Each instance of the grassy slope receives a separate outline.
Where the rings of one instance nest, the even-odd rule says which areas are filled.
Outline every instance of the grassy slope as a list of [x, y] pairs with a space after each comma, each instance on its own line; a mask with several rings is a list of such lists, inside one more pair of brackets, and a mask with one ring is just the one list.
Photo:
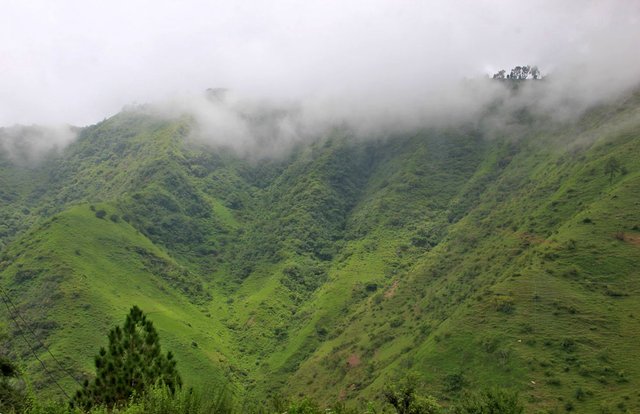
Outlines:
[[[13, 298], [42, 341], [51, 345], [55, 355], [66, 355], [66, 365], [80, 377], [79, 371], [90, 372], [93, 355], [104, 341], [109, 327], [122, 322], [129, 307], [135, 303], [150, 313], [159, 328], [166, 347], [177, 352], [187, 383], [211, 383], [229, 377], [234, 365], [227, 360], [234, 355], [234, 348], [229, 346], [229, 333], [209, 312], [209, 293], [199, 290], [207, 276], [194, 272], [180, 251], [168, 252], [161, 234], [150, 234], [152, 241], [142, 233], [147, 229], [140, 226], [140, 217], [148, 213], [142, 203], [136, 208], [130, 208], [135, 190], [154, 191], [177, 168], [176, 145], [182, 135], [183, 121], [169, 122], [125, 113], [83, 131], [78, 141], [59, 157], [39, 167], [40, 180], [25, 180], [32, 186], [21, 188], [21, 198], [34, 201], [30, 221], [40, 223], [4, 251], [2, 259], [3, 279]], [[11, 339], [5, 347], [27, 359], [37, 387], [44, 385], [51, 391], [51, 383], [27, 355], [28, 349], [16, 334], [14, 324], [7, 324], [6, 329]], [[207, 197], [215, 214], [208, 220], [210, 229], [218, 221], [232, 226], [229, 210], [213, 197]], [[87, 203], [68, 209], [70, 205], [84, 201], [111, 201], [111, 204], [96, 204], [96, 209], [106, 208], [107, 216], [102, 220], [97, 219]], [[65, 379], [63, 383], [68, 390], [75, 388], [71, 379]], [[108, 218], [114, 213], [121, 218], [115, 223]], [[138, 226], [139, 230], [122, 220], [126, 215], [130, 222]], [[21, 176], [8, 174], [6, 178], [14, 181]], [[184, 199], [175, 201], [181, 210], [184, 206]], [[38, 349], [49, 366], [53, 363]], [[185, 189], [169, 188], [178, 194]], [[55, 373], [56, 378], [64, 377], [63, 373]], [[30, 171], [19, 170], [24, 176]], [[214, 300], [225, 301], [217, 295]], [[182, 261], [177, 263], [171, 254]], [[55, 212], [65, 209], [59, 216]]]
[[[80, 205], [57, 215], [20, 239], [14, 248], [7, 252], [10, 264], [3, 272], [6, 281], [10, 283], [9, 293], [27, 321], [34, 321], [33, 328], [41, 341], [49, 344], [54, 355], [64, 355], [63, 363], [69, 369], [91, 373], [92, 357], [100, 346], [106, 344], [106, 333], [113, 325], [122, 323], [129, 307], [135, 303], [149, 313], [159, 330], [164, 348], [175, 351], [185, 378], [189, 383], [220, 381], [225, 377], [222, 369], [226, 364], [226, 355], [232, 355], [229, 335], [197, 305], [171, 287], [171, 281], [152, 273], [142, 256], [131, 253], [142, 249], [159, 260], [168, 268], [179, 267], [169, 256], [123, 220], [115, 223], [108, 219], [98, 219], [88, 205]], [[24, 332], [28, 339], [34, 342], [41, 357], [66, 386], [73, 386], [72, 380], [56, 370], [56, 365], [28, 332]], [[38, 364], [29, 363], [37, 385], [39, 381], [49, 381]], [[19, 345], [21, 340], [14, 331], [11, 345]], [[24, 350], [21, 357], [29, 359]], [[113, 211], [112, 207], [106, 206], [107, 211]]]
[[[601, 406], [638, 408], [636, 350], [632, 349], [637, 339], [637, 266], [639, 262], [637, 215], [640, 211], [637, 195], [640, 182], [637, 159], [640, 149], [637, 102], [615, 115], [593, 112], [576, 129], [518, 144], [522, 147], [515, 155], [507, 155], [510, 164], [488, 184], [476, 205], [463, 220], [451, 226], [448, 237], [429, 253], [415, 260], [407, 274], [393, 278], [385, 295], [373, 297], [354, 314], [346, 330], [325, 344], [307, 361], [289, 383], [296, 390], [330, 398], [340, 394], [344, 396], [373, 396], [389, 377], [415, 370], [427, 381], [427, 390], [444, 398], [462, 388], [474, 388], [497, 384], [518, 386], [531, 404], [552, 409], [571, 404], [581, 412], [597, 411]], [[617, 175], [612, 182], [602, 172], [609, 157], [616, 157], [629, 171], [624, 175]], [[615, 237], [622, 230], [624, 241]]]
[[[339, 131], [276, 162], [247, 162], [224, 152], [182, 145], [189, 128], [187, 120], [165, 121], [126, 112], [82, 132], [80, 139], [57, 160], [41, 169], [52, 171], [37, 189], [22, 191], [35, 207], [29, 214], [38, 225], [4, 250], [2, 277], [30, 321], [44, 321], [41, 336], [71, 366], [88, 371], [91, 358], [111, 324], [118, 323], [133, 302], [149, 312], [160, 329], [165, 348], [176, 350], [185, 377], [192, 382], [215, 381], [223, 371], [259, 401], [272, 391], [309, 395], [322, 400], [372, 398], [388, 380], [414, 370], [424, 379], [426, 390], [444, 398], [468, 389], [497, 384], [518, 386], [532, 405], [552, 409], [570, 403], [582, 412], [594, 410], [602, 404], [637, 408], [636, 322], [638, 245], [638, 185], [638, 96], [627, 102], [590, 113], [578, 125], [552, 132], [534, 125], [529, 136], [481, 137], [471, 128], [443, 132], [427, 131], [403, 138], [354, 144]], [[92, 202], [128, 219], [117, 223], [96, 219], [87, 204], [69, 207], [78, 202]], [[616, 157], [628, 170], [610, 180], [602, 171], [609, 157]], [[50, 221], [40, 218], [65, 210]]]

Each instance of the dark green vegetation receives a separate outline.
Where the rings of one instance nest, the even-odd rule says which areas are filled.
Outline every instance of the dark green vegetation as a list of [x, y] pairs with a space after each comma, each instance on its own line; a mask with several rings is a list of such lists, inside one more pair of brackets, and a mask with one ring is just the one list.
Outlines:
[[[445, 408], [463, 400], [466, 391], [506, 387], [516, 390], [529, 412], [632, 412], [640, 410], [640, 349], [640, 279], [640, 98], [637, 94], [616, 103], [591, 110], [575, 123], [562, 126], [524, 116], [504, 129], [490, 130], [473, 125], [372, 140], [353, 140], [347, 130], [337, 130], [276, 160], [248, 160], [189, 141], [190, 119], [165, 120], [130, 111], [81, 130], [79, 138], [59, 155], [30, 168], [0, 158], [0, 271], [2, 287], [13, 304], [2, 315], [2, 353], [18, 360], [36, 393], [62, 399], [51, 377], [70, 393], [78, 387], [75, 380], [93, 379], [91, 357], [105, 343], [104, 335], [136, 303], [152, 317], [165, 349], [174, 351], [186, 386], [217, 387], [229, 381], [230, 391], [246, 412], [279, 393], [303, 402], [305, 396], [325, 407], [341, 400], [348, 406], [382, 401], [383, 389], [412, 371], [420, 376], [418, 395], [432, 395]], [[46, 363], [46, 373], [26, 344]]]
[[10, 410], [22, 410], [26, 404], [26, 396], [24, 392], [16, 382], [16, 379], [19, 378], [19, 373], [17, 367], [10, 361], [3, 357], [0, 357], [0, 408], [1, 412], [10, 412]]
[[183, 385], [181, 379], [176, 369], [176, 362], [173, 358], [173, 354], [169, 351], [166, 356], [161, 353], [159, 337], [152, 323], [136, 305], [127, 316], [123, 327], [117, 326], [108, 333], [109, 343], [107, 348], [102, 347], [95, 359], [96, 378], [90, 382], [87, 380], [71, 401], [71, 407], [79, 407], [87, 410], [95, 406], [104, 406], [109, 408], [127, 403], [134, 395], [142, 395], [151, 387], [159, 383], [166, 387], [171, 395]]

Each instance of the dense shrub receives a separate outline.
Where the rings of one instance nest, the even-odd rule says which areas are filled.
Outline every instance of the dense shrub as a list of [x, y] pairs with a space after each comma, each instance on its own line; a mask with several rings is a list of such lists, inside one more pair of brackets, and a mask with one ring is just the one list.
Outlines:
[[453, 408], [453, 414], [522, 414], [524, 411], [524, 407], [520, 401], [517, 393], [502, 389], [497, 389], [487, 390], [478, 394], [471, 394], [467, 396]]
[[23, 408], [26, 402], [25, 394], [21, 383], [17, 380], [18, 376], [18, 368], [9, 360], [0, 356], [0, 412], [4, 413], [7, 412], [19, 411]]
[[395, 410], [397, 414], [436, 414], [442, 412], [442, 408], [432, 396], [421, 396], [416, 393], [415, 380], [413, 377], [409, 377], [398, 387], [388, 387], [383, 393], [385, 402], [392, 406]]

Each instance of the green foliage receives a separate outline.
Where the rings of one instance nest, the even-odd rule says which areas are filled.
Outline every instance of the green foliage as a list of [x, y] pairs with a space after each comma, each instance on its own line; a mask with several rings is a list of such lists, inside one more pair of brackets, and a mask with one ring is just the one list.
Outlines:
[[303, 399], [299, 401], [292, 402], [288, 405], [285, 412], [288, 414], [319, 414], [324, 412], [319, 405], [311, 400], [307, 399]]
[[446, 376], [444, 379], [445, 389], [448, 392], [452, 393], [456, 393], [462, 390], [467, 384], [467, 380], [462, 372], [458, 372]]
[[494, 388], [496, 389], [487, 390], [477, 394], [470, 394], [462, 401], [454, 406], [453, 413], [458, 414], [522, 414], [525, 408], [519, 398], [518, 393], [504, 389]]
[[158, 276], [165, 280], [172, 286], [186, 295], [192, 301], [196, 303], [201, 303], [205, 302], [211, 298], [210, 294], [206, 291], [201, 280], [186, 268], [178, 266], [165, 258], [159, 256], [153, 252], [141, 247], [136, 246], [130, 250], [137, 254], [144, 266], [149, 272]]
[[108, 334], [109, 344], [107, 348], [101, 348], [95, 359], [96, 377], [92, 382], [86, 381], [83, 388], [77, 392], [70, 405], [85, 409], [103, 405], [110, 407], [125, 403], [136, 396], [143, 395], [147, 388], [159, 383], [164, 386], [172, 393], [182, 385], [181, 379], [176, 369], [176, 363], [171, 352], [163, 355], [160, 348], [159, 337], [152, 323], [137, 306], [133, 306], [127, 316], [123, 327], [117, 326]]
[[0, 355], [0, 412], [4, 413], [17, 412], [23, 409], [26, 404], [26, 396], [23, 387], [17, 380], [19, 374], [16, 366], [8, 359]]
[[314, 400], [304, 397], [300, 399], [292, 401], [279, 396], [271, 400], [271, 405], [267, 408], [262, 407], [254, 412], [264, 414], [268, 413], [279, 414], [374, 414], [378, 412], [373, 405], [370, 403], [363, 407], [349, 407], [342, 402], [339, 402], [324, 408]]
[[308, 265], [302, 264], [300, 265], [294, 264], [283, 269], [282, 285], [291, 291], [293, 300], [298, 303], [305, 299], [326, 281], [327, 277], [326, 271], [320, 266], [312, 264]]
[[621, 172], [622, 171], [622, 167], [620, 163], [617, 158], [613, 157], [609, 158], [604, 166], [604, 173], [609, 176], [609, 180], [611, 184], [615, 175], [616, 174]]
[[101, 209], [95, 212], [95, 217], [100, 218], [98, 219], [103, 219], [106, 215], [107, 214], [105, 210]]
[[137, 395], [121, 404], [110, 408], [104, 405], [94, 406], [87, 410], [71, 407], [67, 404], [51, 402], [31, 401], [25, 409], [23, 414], [229, 414], [238, 412], [231, 399], [226, 387], [219, 387], [202, 391], [196, 391], [191, 388], [185, 388], [174, 390], [162, 385], [148, 387], [142, 395]]
[[437, 414], [442, 412], [442, 408], [432, 396], [421, 396], [416, 393], [415, 383], [415, 379], [411, 377], [407, 377], [399, 387], [389, 387], [383, 392], [384, 400], [395, 409], [396, 413], [401, 414]]
[[235, 411], [232, 403], [224, 386], [216, 390], [210, 390], [206, 393], [200, 392], [196, 392], [192, 389], [183, 389], [174, 391], [165, 386], [156, 386], [147, 390], [141, 398], [120, 410], [114, 413], [121, 414], [223, 414], [231, 413]]

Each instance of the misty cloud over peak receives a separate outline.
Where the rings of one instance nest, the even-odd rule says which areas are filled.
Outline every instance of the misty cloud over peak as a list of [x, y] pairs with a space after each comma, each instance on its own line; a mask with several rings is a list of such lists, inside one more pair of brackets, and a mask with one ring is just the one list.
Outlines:
[[537, 120], [540, 126], [551, 127], [573, 120], [595, 103], [579, 93], [561, 99], [562, 84], [550, 77], [540, 80], [502, 81], [483, 77], [444, 85], [440, 88], [433, 88], [429, 93], [412, 95], [410, 100], [407, 94], [378, 95], [381, 91], [374, 90], [356, 97], [346, 95], [339, 99], [329, 96], [314, 96], [301, 100], [269, 99], [246, 95], [224, 88], [210, 88], [199, 94], [183, 94], [154, 104], [131, 108], [151, 115], [176, 119], [187, 116], [193, 120], [190, 139], [208, 146], [231, 148], [239, 155], [253, 158], [271, 157], [285, 154], [298, 143], [314, 141], [339, 133], [357, 140], [372, 139], [384, 139], [399, 135], [415, 133], [419, 129], [433, 129], [473, 127], [490, 135], [512, 131], [525, 110], [531, 120]]
[[[640, 71], [637, 42], [640, 38], [640, 2], [626, 0], [509, 2], [493, 0], [428, 1], [360, 0], [345, 2], [335, 0], [262, 2], [258, 1], [135, 1], [89, 2], [37, 0], [5, 4], [0, 20], [0, 125], [43, 123], [91, 124], [111, 115], [127, 104], [181, 100], [180, 96], [194, 96], [212, 85], [223, 85], [247, 101], [284, 103], [289, 114], [295, 106], [304, 125], [346, 119], [365, 129], [369, 120], [381, 120], [394, 125], [437, 120], [479, 110], [477, 105], [493, 98], [494, 88], [471, 91], [463, 79], [477, 79], [520, 64], [538, 65], [544, 73], [552, 75], [554, 87], [542, 107], [574, 101], [578, 107], [610, 98], [636, 85]], [[218, 121], [233, 124], [233, 117], [220, 112]], [[280, 127], [284, 132], [291, 127], [285, 117]]]

